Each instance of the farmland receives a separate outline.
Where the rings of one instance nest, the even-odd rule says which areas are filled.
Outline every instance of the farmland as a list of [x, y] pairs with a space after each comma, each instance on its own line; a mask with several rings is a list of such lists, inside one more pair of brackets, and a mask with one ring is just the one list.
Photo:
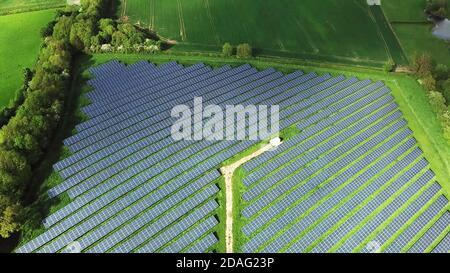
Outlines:
[[431, 30], [433, 26], [430, 22], [426, 21], [424, 13], [425, 1], [423, 0], [403, 1], [387, 0], [383, 2], [382, 6], [388, 18], [391, 23], [402, 46], [409, 58], [411, 58], [417, 54], [426, 53], [431, 54], [434, 60], [440, 63], [450, 63], [450, 48], [448, 44], [432, 35]]
[[[285, 0], [277, 1], [224, 1], [192, 0], [188, 1], [176, 0], [166, 1], [128, 0], [121, 3], [120, 16], [127, 16], [134, 22], [149, 26], [164, 38], [176, 40], [175, 50], [198, 51], [219, 51], [224, 42], [235, 44], [247, 42], [253, 46], [258, 55], [264, 55], [356, 64], [379, 67], [390, 58], [399, 63], [407, 62], [392, 32], [387, 26], [380, 7], [368, 7], [365, 1], [338, 1], [328, 0], [319, 2], [311, 0], [297, 2]], [[348, 21], [346, 14], [353, 19]]]
[[66, 4], [66, 0], [0, 0], [0, 15], [24, 12], [40, 10], [56, 8], [57, 7], [62, 7]]
[[[73, 57], [57, 75], [68, 73], [72, 82], [65, 88], [53, 88], [65, 98], [61, 113], [45, 98], [21, 106], [18, 116], [29, 111], [31, 119], [56, 109], [55, 127], [38, 163], [34, 163], [22, 198], [27, 220], [9, 242], [8, 250], [20, 253], [106, 253], [241, 252], [245, 253], [404, 252], [449, 252], [450, 241], [450, 148], [441, 131], [441, 121], [416, 74], [403, 74], [416, 51], [433, 51], [434, 58], [446, 63], [445, 44], [426, 38], [430, 26], [416, 9], [423, 6], [423, 0], [411, 0], [412, 6], [387, 0], [382, 6], [368, 6], [365, 0], [281, 1], [167, 0], [123, 0], [119, 9], [108, 6], [101, 10], [116, 11], [123, 21], [106, 20], [97, 28], [95, 15], [74, 16], [90, 9], [72, 9], [75, 21], [90, 20], [89, 24], [75, 24], [66, 28], [65, 42], [70, 48], [62, 51]], [[205, 106], [212, 104], [224, 109], [231, 105], [279, 105], [280, 131], [257, 139], [237, 139], [242, 132], [249, 133], [261, 124], [261, 117], [249, 114], [248, 123], [221, 123], [222, 127], [208, 128], [213, 120], [208, 114], [196, 112], [194, 102], [200, 96]], [[29, 10], [57, 5], [56, 1], [2, 1], [11, 5], [8, 25], [40, 12], [19, 13], [30, 3]], [[128, 21], [151, 28], [164, 40], [169, 40], [173, 46], [143, 54], [140, 34], [153, 38], [153, 34], [133, 28]], [[223, 42], [251, 44], [255, 56], [246, 58], [221, 54]], [[175, 119], [199, 134], [204, 138], [178, 139], [174, 137]], [[29, 26], [20, 36], [27, 38], [36, 31], [36, 52], [25, 59], [35, 62], [39, 43], [39, 28], [51, 19], [51, 15], [35, 29]], [[5, 76], [14, 61], [3, 62], [0, 72], [4, 82], [21, 84], [20, 69], [15, 79]], [[6, 57], [29, 51], [31, 47], [4, 46], [9, 52], [0, 51]], [[387, 59], [406, 67], [387, 73]], [[21, 28], [15, 26], [2, 35], [11, 41]], [[173, 111], [181, 105], [187, 109], [176, 119]], [[74, 50], [78, 42], [87, 46], [79, 52]], [[231, 130], [234, 140], [220, 138]], [[80, 41], [75, 36], [79, 30], [87, 36]], [[16, 134], [1, 134], [7, 140]], [[16, 136], [12, 145], [21, 144]], [[38, 89], [45, 91], [48, 83]]]
[[[25, 67], [32, 68], [36, 60], [39, 50], [41, 42], [40, 29], [53, 19], [55, 12], [54, 10], [47, 10], [43, 11], [39, 11], [16, 14], [0, 16], [0, 24], [2, 27], [0, 34], [0, 39], [2, 42], [0, 46], [0, 60], [9, 60], [0, 62], [0, 83], [1, 87], [0, 102], [0, 107], [7, 105], [10, 100], [14, 97], [16, 90], [20, 88], [23, 83], [23, 79], [22, 72]], [[16, 38], [20, 36], [20, 40]]]
[[[366, 244], [371, 241], [380, 242], [382, 251], [437, 251], [443, 248], [441, 242], [448, 232], [448, 202], [445, 191], [436, 181], [436, 177], [396, 104], [390, 90], [380, 81], [360, 80], [354, 77], [297, 71], [285, 75], [271, 68], [259, 71], [246, 64], [237, 67], [223, 66], [213, 70], [202, 63], [184, 67], [172, 62], [157, 66], [144, 62], [138, 62], [127, 67], [115, 61], [92, 69], [95, 78], [89, 82], [95, 89], [87, 95], [93, 103], [82, 110], [91, 118], [77, 126], [78, 133], [64, 141], [73, 154], [53, 166], [64, 180], [47, 192], [53, 197], [68, 194], [72, 201], [45, 219], [46, 232], [19, 248], [19, 252], [44, 252], [71, 251], [65, 247], [75, 242], [83, 252], [135, 252], [222, 251], [223, 193], [218, 191], [223, 183], [217, 170], [221, 165], [254, 148], [255, 141], [177, 142], [169, 137], [170, 118], [165, 114], [173, 105], [190, 102], [194, 96], [202, 96], [207, 103], [222, 103], [280, 104], [283, 146], [244, 165], [237, 180], [241, 197], [235, 205], [239, 214], [237, 251], [265, 252], [286, 251], [302, 252], [309, 251], [367, 251]], [[169, 87], [172, 92], [162, 92]]]

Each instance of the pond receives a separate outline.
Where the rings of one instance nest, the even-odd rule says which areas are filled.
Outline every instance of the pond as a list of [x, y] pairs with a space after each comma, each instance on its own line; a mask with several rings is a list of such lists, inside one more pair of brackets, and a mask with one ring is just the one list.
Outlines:
[[450, 21], [448, 18], [437, 23], [436, 24], [432, 31], [433, 35], [441, 39], [445, 40], [450, 41]]

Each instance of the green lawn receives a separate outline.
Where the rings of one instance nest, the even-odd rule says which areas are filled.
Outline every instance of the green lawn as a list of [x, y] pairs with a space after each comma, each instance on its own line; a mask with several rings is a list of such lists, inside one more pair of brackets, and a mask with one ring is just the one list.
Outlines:
[[436, 62], [446, 64], [450, 64], [450, 44], [437, 38], [431, 34], [431, 30], [432, 26], [427, 24], [394, 24], [393, 26], [400, 40], [402, 45], [406, 52], [410, 57], [414, 56], [416, 54], [426, 53], [430, 54]]
[[[385, 26], [385, 22], [380, 22], [374, 18], [365, 0], [342, 1], [330, 0], [304, 0], [300, 1], [284, 0], [269, 0], [265, 1], [251, 0], [242, 1], [230, 0], [123, 0], [120, 10], [120, 15], [126, 15], [134, 22], [138, 22], [151, 27], [163, 37], [176, 40], [178, 44], [173, 49], [184, 51], [220, 51], [223, 43], [228, 42], [235, 44], [247, 42], [253, 46], [258, 55], [265, 55], [347, 63], [356, 63], [372, 66], [380, 66], [391, 56], [386, 47], [386, 41], [390, 47], [393, 39], [381, 37], [389, 31], [392, 37], [392, 31]], [[395, 60], [404, 61], [401, 51], [398, 46], [392, 50]]]
[[425, 16], [423, 11], [426, 4], [426, 0], [382, 0], [382, 6], [388, 18], [392, 21], [425, 21]]
[[17, 13], [22, 12], [40, 10], [53, 8], [60, 7], [64, 6], [66, 4], [66, 0], [0, 0], [0, 15], [5, 14]]
[[20, 88], [23, 82], [22, 72], [25, 67], [32, 68], [36, 60], [39, 50], [41, 44], [40, 29], [44, 26], [54, 17], [55, 11], [53, 10], [40, 11], [0, 16], [0, 24], [1, 28], [0, 35], [0, 41], [2, 41], [0, 45], [0, 72], [0, 107], [7, 105], [11, 98], [13, 98], [16, 90]]

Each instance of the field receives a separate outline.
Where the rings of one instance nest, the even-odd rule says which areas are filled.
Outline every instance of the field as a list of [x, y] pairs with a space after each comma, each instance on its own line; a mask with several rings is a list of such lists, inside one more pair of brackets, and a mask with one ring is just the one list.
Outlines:
[[282, 0], [261, 2], [254, 0], [243, 1], [179, 0], [123, 0], [120, 15], [126, 15], [133, 21], [149, 26], [163, 37], [178, 41], [175, 50], [200, 51], [219, 51], [225, 42], [236, 44], [247, 42], [253, 46], [258, 55], [265, 55], [364, 65], [381, 67], [391, 56], [397, 63], [406, 63], [403, 53], [378, 7], [369, 8], [365, 0], [347, 1], [324, 0], [319, 2], [314, 0], [298, 1]]
[[[47, 231], [19, 249], [19, 252], [45, 252], [68, 251], [66, 245], [79, 246], [83, 252], [132, 252], [223, 251], [223, 192], [217, 191], [224, 186], [216, 169], [255, 148], [256, 142], [206, 142], [174, 141], [167, 130], [171, 123], [166, 112], [175, 104], [190, 103], [194, 95], [201, 95], [207, 102], [220, 103], [280, 104], [283, 146], [245, 165], [236, 176], [238, 202], [234, 205], [242, 214], [237, 215], [237, 251], [350, 251], [365, 252], [367, 242], [377, 241], [383, 251], [445, 251], [449, 222], [447, 187], [443, 190], [435, 180], [447, 186], [448, 178], [444, 161], [431, 157], [428, 164], [431, 145], [422, 151], [413, 136], [418, 136], [420, 143], [427, 141], [416, 123], [407, 124], [394, 99], [402, 102], [399, 107], [409, 117], [409, 110], [403, 103], [405, 99], [385, 87], [383, 83], [358, 79], [348, 76], [298, 71], [288, 74], [282, 74], [273, 69], [256, 70], [248, 65], [235, 67], [223, 66], [215, 70], [199, 64], [184, 68], [173, 62], [156, 67], [143, 61], [127, 67], [115, 61], [92, 70], [95, 79], [90, 82], [96, 90], [87, 94], [93, 103], [82, 110], [91, 118], [77, 126], [78, 133], [64, 141], [73, 153], [54, 166], [64, 180], [49, 191], [50, 196], [70, 195], [72, 201], [48, 217], [45, 222]], [[161, 92], [169, 87], [172, 92]], [[333, 209], [323, 210], [326, 205]]]
[[39, 11], [24, 13], [0, 16], [0, 24], [3, 28], [0, 32], [0, 40], [3, 41], [0, 46], [0, 58], [2, 61], [0, 64], [0, 83], [1, 87], [0, 100], [0, 107], [7, 105], [10, 100], [14, 97], [16, 90], [20, 88], [23, 83], [22, 70], [27, 67], [32, 68], [36, 60], [39, 50], [41, 42], [40, 29], [48, 23], [54, 16], [55, 10], [46, 10], [44, 11]]
[[66, 0], [0, 0], [0, 15], [23, 12], [41, 10], [54, 8], [63, 6], [66, 4]]
[[446, 64], [450, 63], [450, 48], [449, 44], [433, 36], [431, 32], [433, 25], [426, 21], [423, 11], [425, 4], [424, 0], [401, 1], [391, 0], [382, 1], [382, 7], [390, 21], [402, 46], [409, 58], [411, 58], [415, 55], [425, 53], [431, 54], [433, 58], [436, 62]]

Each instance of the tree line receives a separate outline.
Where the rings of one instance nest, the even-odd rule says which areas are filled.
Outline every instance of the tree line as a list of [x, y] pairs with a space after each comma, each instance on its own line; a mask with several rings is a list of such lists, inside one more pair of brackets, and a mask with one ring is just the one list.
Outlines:
[[48, 149], [63, 116], [65, 102], [71, 79], [71, 70], [72, 62], [76, 54], [83, 52], [87, 53], [100, 51], [104, 48], [120, 51], [154, 51], [159, 50], [160, 42], [152, 40], [146, 31], [127, 22], [116, 21], [104, 17], [112, 0], [81, 0], [81, 7], [70, 6], [58, 11], [54, 20], [41, 30], [44, 41], [33, 70], [25, 70], [24, 75], [25, 81], [18, 104], [5, 118], [9, 118], [8, 122], [0, 128], [0, 236], [7, 238], [12, 234], [20, 230], [30, 211], [23, 204], [26, 187], [30, 186], [33, 168], [37, 166]]
[[426, 14], [436, 19], [443, 19], [447, 17], [448, 15], [448, 0], [428, 0], [426, 1], [425, 12]]
[[430, 104], [433, 110], [441, 124], [444, 138], [450, 143], [450, 68], [445, 64], [436, 64], [428, 54], [422, 54], [414, 57], [412, 65], [412, 70], [422, 85], [427, 91]]

